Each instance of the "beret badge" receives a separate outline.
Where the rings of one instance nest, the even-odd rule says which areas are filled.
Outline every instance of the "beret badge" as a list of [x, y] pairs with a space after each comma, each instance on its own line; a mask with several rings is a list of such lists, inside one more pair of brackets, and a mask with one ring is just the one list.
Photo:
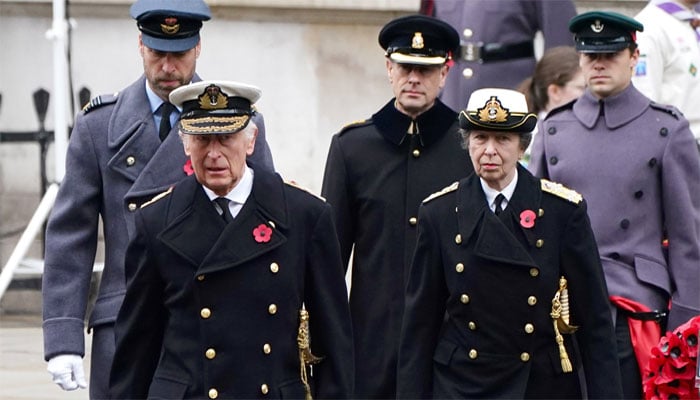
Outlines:
[[176, 17], [166, 17], [163, 24], [160, 24], [161, 31], [167, 35], [174, 35], [178, 33], [180, 29], [180, 25]]
[[509, 114], [508, 109], [503, 108], [497, 96], [491, 96], [484, 106], [484, 107], [477, 110], [479, 120], [483, 122], [494, 123], [499, 123], [506, 122], [508, 118]]

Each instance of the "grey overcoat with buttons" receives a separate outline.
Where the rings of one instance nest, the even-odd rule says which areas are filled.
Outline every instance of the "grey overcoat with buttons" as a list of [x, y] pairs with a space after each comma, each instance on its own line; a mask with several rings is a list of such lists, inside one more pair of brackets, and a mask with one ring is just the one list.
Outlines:
[[[668, 326], [671, 330], [700, 312], [700, 159], [686, 119], [674, 107], [655, 104], [631, 85], [622, 92], [600, 101], [588, 91], [579, 99], [552, 112], [543, 122], [540, 134], [536, 135], [529, 167], [535, 175], [551, 178], [580, 192], [588, 201], [592, 227], [595, 234], [610, 294], [624, 297], [641, 303], [652, 310], [665, 310], [671, 301]], [[661, 243], [666, 237], [669, 242], [667, 253]]]
[[[47, 225], [44, 274], [42, 283], [44, 330], [44, 355], [47, 360], [58, 354], [73, 354], [84, 355], [84, 325], [89, 289], [98, 241], [98, 223], [102, 221], [105, 250], [104, 268], [95, 305], [89, 318], [89, 327], [114, 322], [125, 292], [124, 255], [128, 242], [134, 231], [133, 213], [140, 205], [186, 176], [183, 168], [186, 158], [176, 125], [166, 139], [161, 143], [145, 90], [146, 80], [144, 76], [116, 95], [104, 96], [102, 104], [78, 115], [70, 139], [66, 159], [66, 172]], [[269, 149], [265, 140], [264, 125], [261, 115], [257, 122], [259, 131], [254, 159], [261, 161], [269, 168], [273, 168]], [[104, 354], [108, 366], [112, 354]]]
[[[511, 44], [534, 40], [538, 31], [542, 32], [545, 48], [563, 45], [573, 46], [573, 40], [567, 26], [569, 20], [576, 15], [576, 9], [572, 0], [490, 0], [486, 1], [474, 0], [435, 0], [435, 16], [447, 22], [455, 28], [460, 36], [462, 43]], [[449, 72], [446, 83], [441, 95], [441, 100], [450, 107], [459, 111], [465, 108], [469, 97], [474, 90], [485, 87], [516, 88], [522, 81], [533, 73], [536, 62], [535, 56], [487, 63], [475, 61], [467, 61], [455, 56], [455, 64]]]
[[[309, 316], [312, 353], [324, 359], [313, 367], [313, 378], [308, 374], [315, 398], [350, 398], [353, 379], [352, 333], [344, 274], [330, 206], [308, 192], [284, 183], [278, 175], [254, 168], [252, 192], [234, 220], [226, 225], [193, 175], [177, 184], [171, 193], [140, 209], [136, 216], [136, 234], [126, 253], [126, 269], [129, 280], [126, 296], [116, 322], [117, 347], [110, 377], [111, 398], [126, 399], [155, 398], [164, 399], [201, 398], [242, 399], [265, 398], [303, 398], [297, 335], [300, 309], [304, 303]], [[269, 229], [266, 241], [256, 237], [256, 230]]]

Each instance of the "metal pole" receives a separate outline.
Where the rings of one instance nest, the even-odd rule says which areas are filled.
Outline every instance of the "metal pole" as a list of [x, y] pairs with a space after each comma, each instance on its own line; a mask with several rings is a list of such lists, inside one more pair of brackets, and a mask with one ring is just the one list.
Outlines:
[[53, 50], [53, 56], [54, 66], [53, 70], [54, 90], [54, 133], [55, 155], [55, 182], [61, 182], [65, 174], [65, 158], [68, 141], [68, 110], [70, 110], [68, 86], [68, 70], [67, 47], [68, 23], [65, 18], [66, 14], [65, 0], [53, 0], [53, 22], [52, 29], [47, 32], [47, 37], [54, 41]]
[[24, 258], [38, 232], [42, 229], [44, 221], [46, 220], [52, 208], [57, 195], [59, 184], [53, 183], [48, 188], [39, 205], [35, 211], [30, 221], [0, 274], [0, 299], [1, 299], [10, 283], [14, 273], [19, 264]]

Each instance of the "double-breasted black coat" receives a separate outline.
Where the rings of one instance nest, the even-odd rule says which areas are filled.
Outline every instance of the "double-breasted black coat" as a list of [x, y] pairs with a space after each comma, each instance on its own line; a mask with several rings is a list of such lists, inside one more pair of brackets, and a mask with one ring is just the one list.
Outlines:
[[[522, 167], [518, 167], [518, 181], [513, 195], [500, 217], [489, 209], [478, 175], [473, 174], [423, 204], [419, 213], [418, 238], [408, 282], [399, 356], [398, 394], [400, 398], [555, 398], [580, 397], [576, 367], [580, 360], [585, 370], [589, 398], [620, 398], [620, 375], [617, 364], [615, 342], [604, 277], [583, 200], [577, 203], [560, 197], [576, 193], [535, 178]], [[574, 367], [573, 372], [563, 373], [551, 315], [552, 303], [561, 276], [567, 278], [571, 308], [571, 324], [580, 326], [576, 334], [582, 359], [576, 360], [570, 335], [564, 335], [565, 348]], [[522, 220], [528, 212], [535, 225]]]
[[[299, 312], [303, 303], [310, 315], [311, 348], [315, 355], [325, 358], [313, 368], [312, 386], [316, 398], [344, 398], [350, 396], [353, 377], [353, 357], [351, 328], [344, 275], [330, 207], [315, 196], [283, 182], [278, 175], [255, 168], [252, 192], [234, 221], [226, 225], [193, 175], [177, 184], [171, 192], [141, 209], [136, 218], [136, 235], [127, 250], [126, 262], [128, 289], [116, 323], [117, 347], [110, 379], [110, 390], [112, 398], [220, 398], [304, 398], [304, 389], [300, 377], [300, 363], [297, 342]], [[260, 234], [264, 229], [271, 233], [266, 241]]]
[[[359, 398], [395, 398], [397, 352], [404, 293], [404, 275], [408, 268], [415, 243], [418, 208], [422, 200], [432, 193], [466, 175], [473, 168], [468, 155], [461, 147], [461, 139], [458, 132], [457, 114], [438, 100], [433, 107], [417, 117], [415, 121], [397, 110], [393, 99], [368, 120], [348, 126], [332, 138], [323, 183], [322, 194], [333, 208], [344, 265], [348, 265], [352, 253], [352, 273], [350, 303], [354, 334], [357, 365], [355, 389], [355, 396]], [[413, 123], [417, 134], [406, 134]]]

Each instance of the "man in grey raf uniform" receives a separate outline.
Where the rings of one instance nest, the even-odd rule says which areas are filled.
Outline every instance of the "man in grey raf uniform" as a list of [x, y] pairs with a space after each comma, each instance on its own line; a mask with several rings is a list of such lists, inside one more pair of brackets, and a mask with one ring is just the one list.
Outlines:
[[[166, 103], [170, 91], [197, 78], [195, 68], [200, 49], [200, 29], [203, 21], [210, 19], [210, 10], [202, 0], [183, 1], [139, 0], [131, 6], [131, 16], [136, 19], [140, 32], [139, 47], [144, 67], [144, 75], [118, 94], [97, 97], [78, 115], [70, 140], [66, 161], [66, 173], [47, 227], [45, 265], [42, 285], [44, 329], [44, 353], [53, 381], [66, 391], [86, 387], [82, 358], [85, 354], [84, 322], [98, 237], [98, 222], [100, 217], [104, 228], [105, 262], [96, 302], [87, 324], [93, 335], [90, 383], [90, 395], [93, 399], [106, 397], [107, 376], [114, 349], [113, 324], [125, 292], [124, 255], [129, 238], [133, 233], [133, 212], [141, 204], [185, 176], [183, 168], [187, 159], [173, 126], [179, 111]], [[257, 123], [261, 128], [255, 154], [260, 163], [272, 169], [270, 153], [264, 139], [263, 124], [261, 119]]]
[[[688, 122], [676, 108], [655, 103], [638, 91], [630, 82], [639, 57], [634, 34], [644, 28], [638, 21], [617, 13], [594, 11], [574, 17], [568, 26], [574, 35], [588, 89], [579, 99], [550, 112], [535, 140], [530, 167], [534, 174], [561, 182], [581, 193], [589, 203], [589, 212], [611, 297], [611, 306], [615, 317], [619, 360], [622, 374], [624, 395], [629, 398], [641, 398], [641, 369], [646, 367], [650, 349], [638, 343], [655, 343], [664, 327], [672, 330], [693, 316], [700, 314], [700, 173], [700, 161]], [[649, 324], [653, 329], [637, 330], [642, 320], [656, 320], [659, 324]]]
[[404, 288], [403, 280], [415, 243], [418, 206], [421, 200], [431, 193], [469, 173], [470, 165], [468, 155], [460, 149], [456, 113], [437, 99], [449, 69], [449, 54], [458, 46], [458, 35], [447, 23], [422, 15], [411, 15], [392, 20], [383, 27], [379, 34], [379, 43], [386, 52], [386, 70], [395, 96], [368, 120], [347, 126], [331, 140], [321, 193], [333, 207], [344, 262], [347, 266], [353, 250], [351, 294], [350, 299], [357, 362], [355, 398], [394, 398], [396, 391], [396, 367]]
[[[351, 396], [353, 368], [352, 333], [344, 274], [330, 206], [316, 196], [282, 181], [279, 175], [245, 163], [254, 146], [258, 127], [251, 121], [252, 105], [261, 95], [259, 88], [235, 82], [204, 81], [174, 90], [169, 99], [183, 108], [179, 130], [187, 154], [191, 156], [194, 173], [141, 208], [136, 215], [136, 234], [126, 251], [127, 292], [116, 322], [116, 352], [110, 375], [110, 397], [121, 399], [157, 398], [162, 399], [202, 398], [241, 399], [266, 398], [300, 399], [309, 397], [339, 399]], [[313, 363], [313, 375], [306, 364]], [[308, 315], [300, 315], [302, 308]]]

